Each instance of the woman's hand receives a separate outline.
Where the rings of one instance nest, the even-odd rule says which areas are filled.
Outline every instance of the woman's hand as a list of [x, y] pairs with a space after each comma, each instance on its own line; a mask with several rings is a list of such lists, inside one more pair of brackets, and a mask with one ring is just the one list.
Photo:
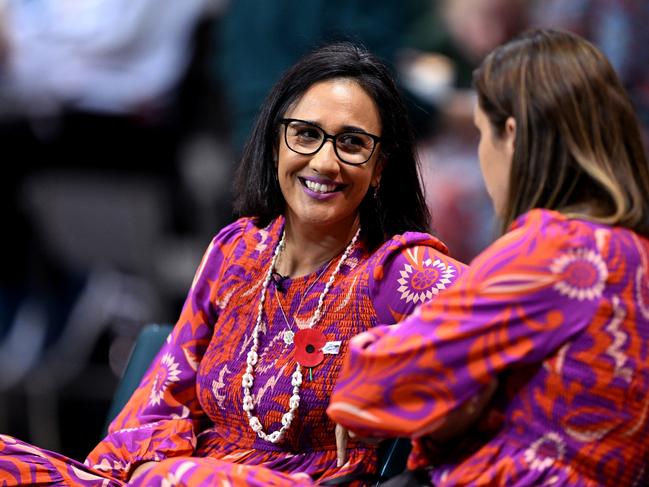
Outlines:
[[[493, 396], [498, 386], [498, 381], [495, 378], [472, 398], [457, 409], [449, 413], [440, 427], [428, 434], [427, 437], [438, 443], [449, 441], [467, 431], [483, 413], [485, 408]], [[383, 440], [379, 438], [360, 438], [339, 424], [336, 424], [335, 431], [337, 458], [337, 466], [340, 467], [344, 465], [347, 460], [347, 446], [349, 438], [369, 443], [378, 443]], [[361, 336], [361, 340], [367, 338]]]
[[347, 456], [346, 452], [349, 438], [371, 444], [375, 444], [379, 443], [383, 440], [379, 438], [363, 438], [359, 437], [354, 433], [348, 430], [339, 424], [336, 424], [335, 432], [337, 456], [337, 467], [341, 467], [347, 462]]
[[346, 452], [349, 435], [348, 430], [339, 424], [336, 424], [335, 431], [336, 444], [337, 456], [337, 467], [341, 467], [345, 464], [347, 457]]

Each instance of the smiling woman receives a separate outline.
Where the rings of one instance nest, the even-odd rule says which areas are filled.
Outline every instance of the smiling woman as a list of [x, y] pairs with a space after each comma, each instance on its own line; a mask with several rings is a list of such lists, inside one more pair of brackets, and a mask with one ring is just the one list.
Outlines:
[[[358, 223], [358, 209], [370, 186], [378, 187], [381, 177], [380, 151], [374, 151], [374, 139], [368, 133], [380, 133], [381, 125], [378, 110], [374, 101], [356, 82], [348, 79], [334, 79], [314, 84], [287, 113], [294, 121], [286, 125], [285, 137], [280, 137], [277, 168], [280, 187], [286, 201], [286, 217], [290, 227], [308, 225], [314, 238], [323, 238], [340, 228], [354, 228]], [[297, 121], [308, 117], [311, 123]], [[338, 134], [331, 137], [325, 130]]]
[[[270, 93], [262, 109], [249, 141], [245, 148], [238, 179], [236, 207], [239, 214], [257, 216], [262, 226], [286, 211], [286, 201], [281, 190], [276, 169], [280, 148], [291, 148], [289, 134], [296, 135], [295, 129], [302, 129], [301, 137], [315, 135], [304, 131], [305, 127], [283, 124], [284, 119], [293, 118], [308, 122], [318, 134], [318, 150], [325, 150], [328, 133], [367, 133], [373, 141], [371, 156], [374, 165], [378, 165], [382, 182], [364, 194], [358, 212], [363, 239], [370, 248], [375, 248], [387, 237], [408, 230], [426, 231], [429, 217], [419, 180], [413, 134], [397, 90], [386, 67], [363, 49], [348, 49], [338, 45], [316, 51], [288, 71]], [[349, 111], [356, 105], [363, 103], [368, 112], [357, 114], [363, 117], [374, 117], [378, 125], [372, 128], [354, 125], [352, 120], [343, 120], [341, 127], [318, 126], [316, 119], [297, 115], [298, 104], [303, 111], [312, 105], [316, 109], [318, 100], [312, 96], [301, 99], [313, 88], [323, 93], [322, 83], [329, 87], [329, 96], [338, 96], [339, 107]], [[343, 139], [337, 138], [333, 152], [343, 165], [348, 156], [341, 157]], [[328, 177], [319, 179], [312, 174], [312, 179], [304, 179], [316, 184], [332, 184]], [[362, 102], [349, 96], [361, 92], [364, 98]], [[297, 153], [312, 155], [319, 151], [303, 151], [298, 148]], [[335, 113], [320, 103], [327, 113]], [[282, 138], [282, 124], [286, 133]]]
[[8, 485], [45, 482], [63, 485], [147, 486], [158, 485], [310, 485], [315, 481], [361, 482], [375, 470], [377, 444], [352, 438], [325, 415], [330, 395], [352, 336], [379, 324], [395, 322], [413, 311], [415, 306], [446, 291], [464, 270], [464, 266], [448, 256], [444, 244], [428, 233], [428, 214], [420, 185], [413, 138], [403, 105], [387, 68], [364, 49], [347, 43], [326, 46], [303, 58], [280, 79], [264, 103], [239, 167], [236, 188], [239, 219], [219, 232], [205, 254], [176, 327], [127, 405], [110, 426], [108, 436], [90, 453], [84, 465], [6, 437], [0, 437], [0, 479]]

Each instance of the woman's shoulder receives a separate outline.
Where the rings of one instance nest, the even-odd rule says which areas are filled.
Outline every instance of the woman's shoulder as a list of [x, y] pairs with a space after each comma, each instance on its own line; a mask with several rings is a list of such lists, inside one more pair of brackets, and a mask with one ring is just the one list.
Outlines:
[[616, 228], [604, 223], [600, 223], [587, 219], [589, 218], [565, 214], [555, 210], [537, 208], [528, 211], [516, 218], [509, 228], [507, 233], [514, 231], [526, 230], [527, 231], [540, 231], [539, 236], [543, 237], [547, 235], [554, 237], [561, 235], [568, 237], [580, 233], [592, 233], [600, 231], [608, 231]]
[[494, 243], [495, 246], [510, 245], [516, 242], [533, 242], [540, 248], [547, 247], [555, 249], [568, 247], [593, 248], [601, 246], [603, 237], [608, 239], [615, 235], [629, 234], [629, 230], [562, 213], [554, 210], [542, 209], [533, 209], [518, 217], [503, 236]]
[[449, 255], [449, 249], [443, 241], [429, 233], [409, 231], [402, 234], [398, 234], [393, 236], [385, 242], [373, 252], [374, 259], [380, 263], [402, 254], [424, 254], [429, 258], [441, 259], [447, 262], [452, 263], [461, 269], [465, 265]]
[[238, 219], [222, 228], [214, 238], [213, 243], [224, 245], [243, 239], [247, 242], [251, 242], [255, 245], [263, 245], [264, 241], [272, 234], [277, 233], [279, 225], [279, 219], [275, 219], [265, 226], [260, 226], [257, 219], [253, 217], [242, 217]]
[[204, 254], [194, 279], [193, 287], [201, 276], [207, 277], [215, 281], [217, 275], [222, 272], [234, 262], [240, 259], [249, 259], [251, 252], [260, 252], [267, 248], [274, 235], [281, 226], [279, 219], [272, 220], [266, 227], [260, 227], [256, 219], [252, 217], [242, 217], [223, 227], [213, 238]]
[[277, 222], [274, 220], [265, 228], [260, 228], [257, 223], [256, 219], [252, 217], [242, 217], [223, 227], [213, 238], [207, 250], [206, 250], [204, 259], [215, 260], [222, 262], [226, 259], [228, 255], [237, 255], [242, 254], [242, 245], [247, 248], [251, 246], [254, 248], [260, 248], [264, 246], [264, 241], [268, 239], [269, 229]]
[[510, 226], [507, 233], [521, 229], [530, 229], [553, 228], [558, 229], [569, 226], [575, 223], [579, 225], [582, 221], [573, 219], [558, 211], [540, 208], [535, 208], [524, 213], [516, 218]]
[[402, 234], [395, 235], [388, 239], [375, 250], [374, 254], [390, 253], [403, 250], [410, 247], [417, 246], [427, 247], [443, 255], [448, 255], [449, 251], [448, 247], [438, 238], [428, 233], [409, 231]]
[[634, 238], [630, 230], [564, 214], [557, 211], [544, 209], [533, 209], [518, 217], [509, 228], [507, 232], [494, 242], [470, 263], [474, 273], [480, 268], [495, 270], [518, 265], [525, 268], [554, 268], [561, 263], [579, 258], [597, 262], [608, 260], [615, 252], [629, 254], [624, 258], [633, 258]]
[[218, 232], [213, 238], [213, 243], [227, 243], [237, 239], [241, 237], [244, 232], [246, 228], [250, 223], [250, 218], [244, 217], [245, 218], [240, 218], [225, 226], [221, 228]]
[[370, 294], [380, 323], [390, 323], [399, 321], [414, 310], [415, 306], [431, 299], [451, 286], [465, 270], [466, 266], [448, 255], [448, 248], [441, 240], [430, 234], [418, 232], [407, 232], [393, 236], [375, 251], [370, 262], [369, 284]]
[[450, 279], [447, 284], [454, 280], [464, 271], [466, 265], [450, 256], [447, 246], [438, 238], [430, 234], [421, 232], [406, 232], [394, 236], [382, 244], [372, 255], [370, 259], [370, 266], [373, 270], [370, 279], [370, 285], [375, 284], [387, 278], [389, 274], [394, 274], [396, 278], [402, 277], [406, 274], [416, 274], [420, 271], [436, 270], [445, 279]]

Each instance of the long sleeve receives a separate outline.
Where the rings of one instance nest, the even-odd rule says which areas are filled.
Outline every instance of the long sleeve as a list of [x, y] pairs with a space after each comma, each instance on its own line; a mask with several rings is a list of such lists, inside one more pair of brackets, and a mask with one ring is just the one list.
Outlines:
[[198, 269], [177, 324], [127, 404], [110, 426], [108, 436], [90, 453], [85, 463], [91, 467], [126, 481], [134, 466], [145, 461], [159, 461], [165, 458], [192, 454], [196, 443], [196, 435], [202, 424], [208, 420], [198, 400], [196, 389], [196, 377], [198, 366], [210, 341], [218, 314], [213, 298], [220, 277], [226, 270], [224, 263], [239, 239], [243, 222], [241, 220], [224, 228], [209, 246]]
[[417, 309], [412, 316], [395, 326], [377, 327], [353, 339], [327, 413], [337, 422], [361, 434], [369, 436], [408, 436], [417, 438], [432, 432], [442, 425], [446, 416], [470, 399], [507, 367], [541, 361], [586, 327], [594, 318], [608, 274], [599, 246], [592, 234], [579, 234], [578, 226], [572, 228], [569, 222], [552, 220], [545, 213], [531, 212], [527, 219], [481, 254], [451, 288]]

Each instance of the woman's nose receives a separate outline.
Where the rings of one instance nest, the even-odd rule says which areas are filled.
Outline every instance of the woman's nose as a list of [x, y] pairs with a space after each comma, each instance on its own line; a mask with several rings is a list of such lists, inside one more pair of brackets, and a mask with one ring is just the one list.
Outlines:
[[340, 170], [340, 162], [336, 154], [334, 147], [334, 141], [330, 140], [326, 140], [320, 150], [311, 157], [310, 166], [317, 172], [321, 174], [337, 174]]

